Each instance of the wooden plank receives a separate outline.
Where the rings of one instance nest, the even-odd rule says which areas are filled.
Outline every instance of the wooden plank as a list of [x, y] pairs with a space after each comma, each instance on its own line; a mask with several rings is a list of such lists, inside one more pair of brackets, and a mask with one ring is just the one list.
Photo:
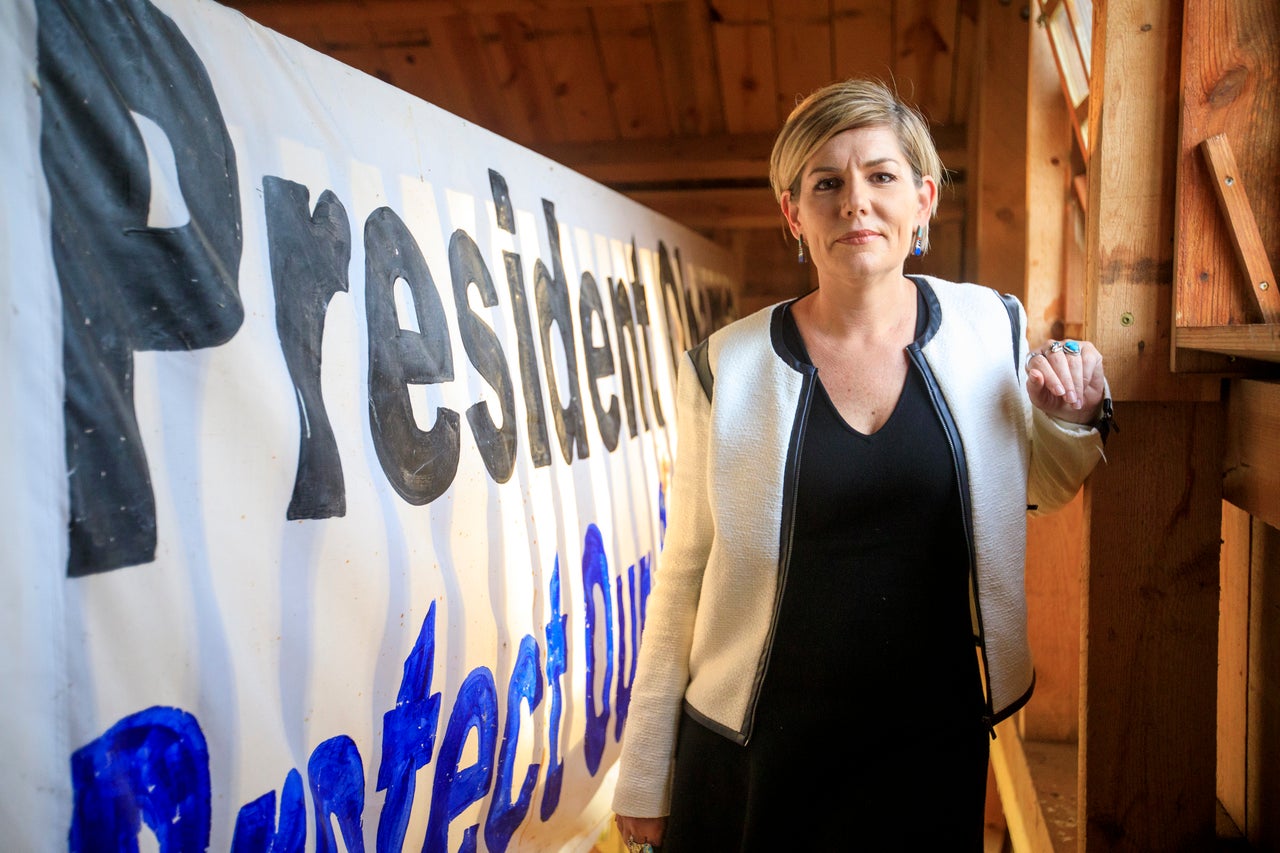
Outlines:
[[1227, 403], [1227, 434], [1223, 462], [1223, 496], [1237, 506], [1273, 526], [1280, 527], [1280, 382], [1240, 379], [1230, 382]]
[[[894, 77], [907, 99], [915, 103], [932, 123], [944, 123], [953, 116], [952, 106], [955, 40], [957, 35], [958, 5], [956, 0], [899, 0], [895, 4], [895, 53], [893, 59]], [[1025, 76], [1025, 44], [1013, 52], [1024, 60], [1019, 69], [1019, 77]], [[1011, 6], [1004, 10], [1012, 12]]]
[[540, 153], [604, 183], [646, 184], [688, 180], [756, 180], [767, 186], [769, 157], [774, 139], [771, 133], [737, 135], [722, 134], [703, 136], [574, 144], [539, 144], [535, 147]]
[[476, 29], [473, 17], [465, 15], [454, 15], [442, 18], [432, 26], [441, 49], [442, 69], [450, 76], [452, 84], [458, 86], [468, 93], [469, 112], [460, 114], [465, 118], [504, 137], [523, 144], [530, 140], [532, 129], [523, 114], [507, 110], [501, 99], [493, 95], [500, 90], [501, 68], [496, 68], [491, 54], [486, 62], [485, 35]]
[[1246, 749], [1246, 810], [1245, 833], [1254, 850], [1280, 850], [1280, 740], [1275, 733], [1276, 721], [1280, 719], [1280, 673], [1275, 663], [1280, 657], [1280, 552], [1280, 529], [1255, 518], [1252, 524], [1249, 637], [1250, 659], [1247, 715], [1249, 720]]
[[1026, 163], [1027, 89], [1029, 50], [1028, 24], [1013, 5], [985, 4], [981, 23], [982, 65], [976, 99], [976, 116], [969, 128], [975, 134], [971, 146], [972, 173], [967, 178], [969, 230], [974, 241], [974, 254], [966, 259], [970, 279], [1026, 299], [1026, 223], [1027, 184], [1025, 168], [1009, 168], [1009, 164]]
[[[1250, 300], [1241, 287], [1228, 229], [1217, 207], [1211, 176], [1197, 147], [1205, 138], [1222, 133], [1230, 137], [1267, 254], [1280, 258], [1280, 124], [1260, 117], [1274, 117], [1280, 109], [1280, 5], [1273, 0], [1185, 0], [1181, 66], [1181, 135], [1176, 161], [1178, 189], [1175, 208], [1174, 323], [1178, 326], [1210, 326], [1246, 322], [1251, 318]], [[1181, 372], [1226, 370], [1222, 358], [1177, 349], [1173, 355], [1174, 369]]]
[[1214, 697], [1206, 689], [1216, 678], [1217, 577], [1222, 495], [1220, 469], [1226, 413], [1215, 403], [1122, 402], [1217, 396], [1202, 378], [1173, 376], [1169, 371], [1172, 317], [1172, 227], [1168, 214], [1174, 200], [1172, 164], [1177, 137], [1178, 55], [1182, 29], [1179, 5], [1130, 0], [1096, 3], [1089, 125], [1091, 129], [1087, 236], [1086, 333], [1103, 351], [1121, 429], [1107, 444], [1107, 462], [1098, 467], [1085, 487], [1085, 527], [1088, 533], [1083, 612], [1079, 812], [1083, 850], [1128, 851], [1206, 849], [1213, 843], [1215, 811]]
[[1218, 381], [1208, 377], [1179, 376], [1169, 371], [1173, 348], [1173, 271], [1174, 223], [1170, 213], [1175, 197], [1174, 170], [1178, 138], [1179, 62], [1182, 28], [1179, 4], [1154, 4], [1140, 0], [1112, 0], [1096, 5], [1090, 125], [1093, 133], [1089, 170], [1086, 295], [1088, 302], [1085, 333], [1105, 355], [1108, 380], [1116, 400], [1209, 400], [1218, 398]]
[[560, 124], [557, 120], [539, 50], [535, 42], [537, 29], [531, 17], [511, 11], [493, 15], [468, 15], [470, 27], [475, 33], [480, 51], [471, 58], [471, 68], [481, 65], [488, 66], [483, 78], [488, 93], [495, 101], [507, 129], [501, 135], [525, 145], [535, 139], [559, 139]]
[[893, 0], [832, 0], [832, 22], [834, 75], [835, 79], [869, 76], [891, 83], [894, 79], [894, 61]]
[[[1096, 468], [1085, 487], [1088, 564], [1083, 602], [1083, 620], [1079, 819], [1085, 851], [1209, 850], [1215, 837], [1215, 697], [1219, 554], [1222, 495], [1220, 471], [1225, 423], [1225, 408], [1215, 403], [1118, 403], [1114, 414], [1122, 432], [1113, 432], [1106, 447], [1107, 461]], [[1096, 149], [1092, 167], [1105, 164], [1105, 154]]]
[[1237, 259], [1245, 274], [1246, 284], [1254, 306], [1260, 313], [1264, 323], [1280, 323], [1280, 292], [1250, 204], [1244, 181], [1226, 134], [1216, 134], [1204, 140], [1200, 146], [1210, 172], [1222, 212], [1226, 220]]
[[[1249, 606], [1251, 523], [1249, 513], [1224, 500], [1223, 508], [1219, 606], [1216, 745], [1217, 756], [1216, 795], [1223, 808], [1237, 826], [1246, 826], [1246, 739], [1248, 728], [1247, 708], [1249, 648]], [[1228, 433], [1232, 429], [1228, 415]]]
[[762, 228], [781, 227], [781, 215], [771, 190], [765, 186], [760, 188], [693, 190], [636, 190], [625, 193], [632, 199], [694, 229], [715, 227], [726, 228]]
[[1175, 344], [1180, 349], [1196, 350], [1223, 355], [1231, 359], [1240, 358], [1271, 362], [1280, 362], [1280, 324], [1247, 324], [1204, 327], [1179, 327], [1175, 329]]
[[721, 15], [712, 24], [712, 29], [727, 130], [732, 133], [776, 131], [778, 126], [776, 115], [774, 52], [771, 27], [766, 5], [750, 0], [718, 0], [715, 7]]
[[672, 113], [671, 123], [680, 136], [722, 134], [725, 129], [725, 117], [719, 97], [718, 71], [713, 53], [710, 16], [706, 7], [696, 3], [651, 4], [652, 23], [655, 31], [666, 101]]
[[610, 9], [594, 15], [595, 28], [612, 101], [618, 136], [622, 138], [652, 138], [669, 136], [672, 130], [663, 96], [662, 80], [655, 46], [656, 40], [647, 9], [641, 6]]
[[771, 304], [782, 299], [800, 296], [817, 286], [812, 264], [800, 265], [796, 259], [794, 241], [782, 225], [783, 220], [779, 212], [775, 227], [736, 231], [733, 247], [742, 259], [743, 272], [741, 296], [748, 300], [758, 299], [762, 304]]
[[952, 83], [951, 115], [938, 121], [948, 124], [964, 125], [970, 112], [975, 82], [975, 71], [979, 66], [979, 48], [978, 3], [963, 3], [958, 7], [957, 28], [954, 56], [954, 73]]
[[[537, 14], [548, 11], [576, 11], [622, 7], [636, 5], [636, 0], [468, 0], [464, 3], [457, 0], [222, 0], [222, 4], [239, 10], [256, 20], [277, 22], [286, 28], [314, 20], [317, 15], [336, 15], [347, 19], [358, 17], [372, 22], [409, 24], [435, 18], [449, 17], [462, 13], [471, 15], [524, 14]], [[686, 6], [686, 0], [648, 0], [650, 5]]]
[[789, 0], [784, 4], [775, 4], [773, 18], [777, 100], [776, 109], [776, 123], [780, 126], [801, 99], [817, 88], [834, 80], [833, 39], [828, 0]]
[[371, 26], [373, 38], [381, 45], [389, 82], [402, 90], [456, 115], [473, 115], [469, 89], [458, 82], [462, 72], [453, 60], [451, 52], [433, 38], [429, 28], [424, 25], [389, 26], [378, 24]]
[[[555, 139], [580, 143], [609, 137], [616, 133], [612, 108], [599, 53], [593, 49], [592, 15], [584, 11], [567, 10], [562, 12], [544, 13], [537, 18], [539, 48], [545, 83], [550, 93], [561, 128]], [[530, 141], [530, 145], [542, 145], [553, 140], [538, 138]]]
[[[760, 133], [714, 135], [641, 140], [602, 141], [585, 143], [536, 143], [533, 147], [546, 156], [604, 183], [635, 185], [650, 183], [662, 184], [690, 180], [756, 180], [767, 186], [769, 158], [777, 130]], [[963, 175], [967, 171], [966, 130], [962, 127], [935, 128], [935, 142], [946, 167]], [[965, 191], [962, 180], [944, 191], [942, 209], [954, 205]]]
[[1036, 673], [1035, 694], [1021, 714], [1024, 735], [1031, 740], [1075, 741], [1079, 732], [1081, 589], [1084, 538], [1083, 499], [1082, 493], [1055, 514], [1028, 519], [1028, 541], [1026, 589], [1030, 639]]
[[1061, 92], [1056, 65], [1048, 36], [1043, 27], [1028, 27], [1029, 43], [1027, 133], [1026, 307], [1028, 315], [1028, 338], [1033, 344], [1050, 338], [1065, 339], [1066, 294], [1069, 289], [1079, 290], [1082, 298], [1084, 286], [1082, 270], [1075, 270], [1079, 278], [1067, 279], [1068, 230], [1072, 224], [1067, 217], [1071, 193], [1072, 129], [1070, 115]]
[[1037, 743], [1024, 740], [1012, 719], [997, 726], [997, 735], [991, 744], [991, 765], [996, 777], [1000, 798], [1003, 803], [1012, 849], [1021, 853], [1065, 853], [1076, 850], [1075, 811], [1076, 748], [1074, 743]]

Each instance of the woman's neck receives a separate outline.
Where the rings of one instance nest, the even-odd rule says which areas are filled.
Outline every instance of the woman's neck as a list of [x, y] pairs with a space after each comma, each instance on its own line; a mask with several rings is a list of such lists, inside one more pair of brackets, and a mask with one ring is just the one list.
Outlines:
[[817, 289], [796, 305], [801, 322], [825, 337], [832, 338], [858, 337], [865, 339], [899, 338], [906, 326], [914, 333], [917, 294], [915, 285], [903, 275], [874, 283], [861, 283], [856, 286], [849, 286], [842, 283], [820, 283]]

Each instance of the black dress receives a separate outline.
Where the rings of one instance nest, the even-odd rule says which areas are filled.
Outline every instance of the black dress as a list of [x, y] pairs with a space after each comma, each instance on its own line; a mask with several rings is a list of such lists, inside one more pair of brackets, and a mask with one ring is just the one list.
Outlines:
[[[984, 704], [970, 617], [967, 583], [968, 558], [953, 460], [921, 375], [911, 367], [895, 411], [877, 433], [865, 435], [846, 425], [824, 390], [817, 391], [803, 439], [793, 546], [774, 641], [750, 739], [743, 747], [710, 731], [685, 714], [678, 735], [672, 807], [663, 853], [753, 850], [892, 850], [907, 844], [943, 851], [981, 851], [989, 737], [981, 720]], [[789, 310], [785, 330], [794, 352], [806, 352]], [[925, 327], [926, 307], [918, 300], [917, 337]]]

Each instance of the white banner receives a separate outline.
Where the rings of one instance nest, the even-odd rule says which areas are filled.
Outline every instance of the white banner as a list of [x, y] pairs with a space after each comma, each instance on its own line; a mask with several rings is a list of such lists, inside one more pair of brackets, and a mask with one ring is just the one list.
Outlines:
[[0, 5], [0, 167], [3, 177], [0, 297], [0, 561], [5, 599], [0, 807], [7, 850], [588, 850], [605, 827], [640, 630], [665, 523], [663, 496], [674, 461], [674, 358], [729, 316], [737, 271], [728, 254], [702, 237], [559, 165], [205, 1], [18, 0]]

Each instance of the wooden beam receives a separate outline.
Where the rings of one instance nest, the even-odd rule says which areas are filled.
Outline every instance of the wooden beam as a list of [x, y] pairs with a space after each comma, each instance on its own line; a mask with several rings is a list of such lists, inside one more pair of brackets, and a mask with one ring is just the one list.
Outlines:
[[1082, 851], [1209, 850], [1213, 847], [1215, 826], [1215, 683], [1225, 410], [1218, 402], [1218, 381], [1170, 373], [1175, 185], [1183, 5], [1135, 0], [1103, 0], [1094, 4], [1086, 279], [1086, 334], [1104, 353], [1120, 431], [1111, 433], [1105, 456], [1085, 485], [1086, 566], [1082, 581], [1082, 620], [1079, 818]]
[[[1180, 376], [1170, 371], [1174, 340], [1173, 277], [1175, 241], [1185, 237], [1174, 230], [1175, 197], [1182, 192], [1176, 173], [1179, 132], [1179, 52], [1182, 41], [1181, 4], [1154, 4], [1140, 0], [1109, 0], [1095, 5], [1095, 21], [1090, 126], [1094, 135], [1090, 160], [1087, 232], [1086, 336], [1104, 353], [1110, 389], [1118, 400], [1211, 400], [1219, 398], [1217, 378]], [[1106, 158], [1100, 168], [1095, 159], [1104, 145]]]
[[703, 136], [554, 145], [538, 144], [536, 151], [552, 159], [605, 184], [637, 184], [675, 180], [696, 180], [751, 179], [767, 184], [769, 158], [775, 134], [756, 134]]
[[1232, 325], [1197, 327], [1176, 327], [1175, 332], [1175, 345], [1181, 349], [1195, 350], [1238, 358], [1245, 358], [1259, 361], [1280, 362], [1280, 324], [1242, 324]]
[[968, 230], [972, 237], [973, 254], [966, 258], [966, 278], [1004, 292], [1013, 293], [1026, 301], [1026, 151], [1029, 24], [1020, 14], [1020, 5], [983, 4], [979, 55], [982, 62], [976, 94], [976, 111], [970, 122], [973, 165], [968, 179]]
[[[1246, 826], [1246, 784], [1247, 762], [1249, 642], [1251, 519], [1247, 512], [1231, 503], [1228, 497], [1223, 506], [1222, 537], [1223, 545], [1220, 563], [1220, 612], [1218, 642], [1217, 717], [1217, 774], [1216, 795], [1232, 824]], [[1228, 445], [1233, 427], [1228, 414]]]
[[1114, 415], [1122, 431], [1110, 436], [1106, 462], [1098, 466], [1085, 487], [1088, 564], [1083, 581], [1083, 617], [1079, 809], [1083, 851], [1211, 850], [1214, 837], [1215, 802], [1215, 736], [1219, 555], [1222, 499], [1221, 460], [1226, 413], [1218, 403], [1118, 403]]
[[1013, 719], [999, 725], [991, 747], [991, 762], [999, 787], [1013, 849], [1019, 853], [1073, 853], [1077, 850], [1076, 801], [1076, 775], [1077, 751], [1075, 742], [1046, 742], [1024, 741]]
[[1039, 25], [1030, 27], [1027, 126], [1027, 225], [1025, 306], [1028, 313], [1028, 337], [1033, 345], [1048, 338], [1063, 338], [1076, 336], [1066, 331], [1068, 288], [1083, 291], [1083, 276], [1073, 282], [1067, 279], [1067, 240], [1071, 234], [1069, 213], [1072, 189], [1072, 126], [1070, 112], [1063, 95], [1047, 29]]
[[[621, 141], [555, 144], [539, 142], [535, 148], [539, 153], [595, 180], [614, 186], [638, 187], [642, 184], [681, 181], [754, 180], [767, 187], [769, 160], [776, 133], [724, 134]], [[966, 129], [961, 126], [934, 129], [940, 157], [958, 185], [965, 182], [967, 172]]]
[[[318, 17], [343, 17], [377, 23], [398, 23], [408, 25], [425, 20], [460, 15], [491, 15], [507, 13], [537, 14], [544, 11], [571, 11], [636, 5], [635, 0], [465, 0], [333, 0], [221, 0], [221, 4], [237, 10], [249, 17], [273, 28], [278, 24], [288, 27], [310, 24]], [[649, 0], [645, 5], [684, 4], [686, 0]]]
[[1240, 170], [1226, 134], [1216, 134], [1204, 140], [1200, 146], [1211, 174], [1221, 209], [1226, 220], [1237, 259], [1245, 275], [1253, 306], [1258, 310], [1266, 323], [1280, 323], [1280, 292], [1245, 188], [1244, 177]]
[[639, 203], [694, 229], [723, 228], [777, 228], [781, 230], [785, 228], [779, 206], [768, 188], [697, 190], [632, 190], [624, 194]]
[[1274, 527], [1280, 528], [1280, 382], [1242, 379], [1230, 382], [1227, 406], [1227, 432], [1223, 466], [1223, 486], [1224, 498]]
[[1251, 523], [1250, 563], [1249, 646], [1246, 752], [1246, 812], [1244, 824], [1251, 850], [1277, 849], [1280, 845], [1280, 739], [1275, 738], [1275, 721], [1280, 718], [1280, 675], [1277, 671], [1276, 662], [1280, 647], [1280, 585], [1280, 529], [1254, 518]]

